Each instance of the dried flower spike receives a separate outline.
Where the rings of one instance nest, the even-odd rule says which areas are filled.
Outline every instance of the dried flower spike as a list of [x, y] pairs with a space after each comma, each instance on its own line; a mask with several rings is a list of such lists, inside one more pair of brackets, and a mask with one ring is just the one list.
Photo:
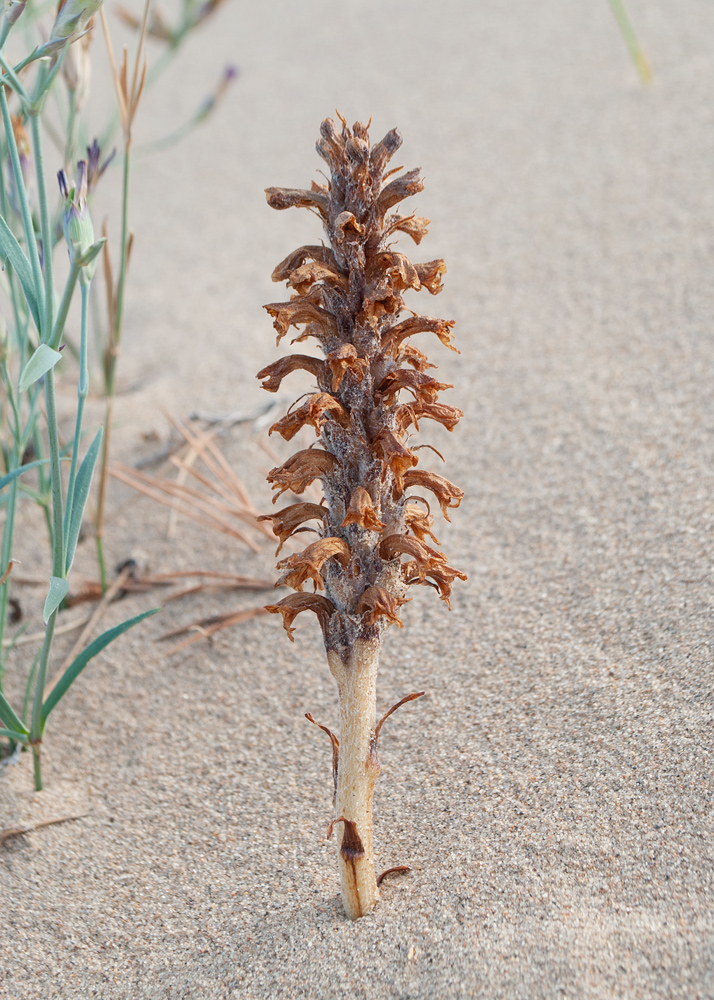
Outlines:
[[[408, 445], [410, 430], [422, 418], [433, 419], [452, 431], [462, 412], [436, 401], [447, 386], [424, 372], [434, 366], [407, 340], [420, 333], [433, 334], [451, 350], [452, 322], [414, 314], [400, 321], [406, 289], [440, 292], [445, 266], [441, 259], [417, 265], [392, 248], [395, 234], [403, 231], [418, 244], [427, 232], [428, 219], [390, 212], [400, 201], [424, 188], [417, 169], [397, 177], [385, 168], [403, 140], [396, 128], [371, 147], [367, 127], [324, 120], [316, 150], [330, 167], [330, 181], [307, 190], [269, 188], [266, 193], [271, 208], [307, 207], [320, 216], [330, 246], [304, 246], [286, 258], [273, 272], [274, 281], [285, 281], [296, 292], [289, 301], [267, 305], [280, 341], [291, 327], [301, 328], [293, 340], [317, 339], [325, 360], [297, 354], [266, 366], [259, 375], [268, 391], [276, 392], [282, 379], [298, 367], [314, 375], [318, 390], [271, 428], [289, 440], [303, 427], [312, 427], [321, 446], [300, 451], [267, 476], [278, 496], [287, 491], [300, 495], [313, 480], [321, 481], [326, 505], [297, 503], [272, 516], [273, 530], [281, 545], [309, 519], [320, 539], [281, 561], [282, 582], [298, 592], [266, 608], [280, 615], [291, 640], [293, 619], [303, 610], [314, 610], [323, 631], [329, 667], [338, 684], [341, 721], [339, 740], [331, 734], [336, 764], [335, 816], [329, 828], [336, 831], [344, 908], [351, 918], [362, 916], [374, 907], [378, 894], [372, 850], [372, 796], [377, 775], [376, 674], [381, 637], [389, 624], [404, 625], [399, 615], [409, 585], [430, 584], [448, 605], [454, 578], [467, 579], [424, 539], [435, 541], [429, 504], [420, 491], [431, 491], [445, 516], [461, 502], [462, 491], [442, 477], [416, 468], [419, 457]], [[312, 581], [314, 593], [302, 591]]]

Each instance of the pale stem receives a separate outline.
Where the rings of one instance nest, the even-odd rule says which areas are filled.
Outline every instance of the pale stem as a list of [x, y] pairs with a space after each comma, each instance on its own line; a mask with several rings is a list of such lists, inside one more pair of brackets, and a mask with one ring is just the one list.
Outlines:
[[348, 916], [353, 920], [370, 912], [379, 897], [374, 868], [372, 833], [372, 805], [374, 786], [380, 769], [373, 744], [376, 715], [376, 683], [378, 664], [379, 643], [357, 641], [345, 663], [336, 652], [327, 652], [330, 669], [338, 684], [341, 722], [335, 818], [343, 817], [354, 824], [364, 852], [360, 858], [345, 845], [346, 827], [344, 822], [337, 823], [334, 831], [337, 841], [343, 905]]

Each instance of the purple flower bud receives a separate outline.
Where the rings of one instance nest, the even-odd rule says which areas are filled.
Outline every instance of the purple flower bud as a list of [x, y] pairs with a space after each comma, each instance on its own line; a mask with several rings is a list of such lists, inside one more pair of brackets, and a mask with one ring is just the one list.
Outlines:
[[101, 154], [101, 149], [97, 140], [95, 137], [91, 146], [87, 147], [87, 184], [88, 194], [92, 193], [96, 185], [106, 169], [113, 159], [116, 153], [115, 147], [105, 161], [100, 166]]

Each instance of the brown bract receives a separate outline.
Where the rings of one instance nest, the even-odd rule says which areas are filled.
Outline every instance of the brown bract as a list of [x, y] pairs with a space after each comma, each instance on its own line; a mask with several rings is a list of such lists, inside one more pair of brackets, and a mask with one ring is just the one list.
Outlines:
[[431, 514], [409, 498], [410, 489], [426, 488], [436, 496], [444, 516], [459, 504], [464, 493], [440, 475], [417, 468], [420, 452], [406, 442], [422, 418], [432, 419], [451, 431], [462, 414], [457, 407], [440, 402], [440, 394], [453, 387], [426, 372], [436, 366], [409, 340], [422, 332], [431, 334], [453, 351], [453, 321], [405, 312], [406, 291], [439, 294], [446, 268], [442, 258], [414, 263], [394, 239], [406, 233], [417, 246], [426, 235], [429, 219], [393, 210], [401, 202], [424, 188], [419, 170], [390, 170], [390, 160], [402, 142], [396, 128], [372, 147], [366, 125], [324, 120], [316, 148], [329, 167], [329, 181], [306, 188], [269, 188], [265, 194], [272, 208], [305, 207], [320, 215], [326, 243], [302, 246], [282, 260], [273, 273], [274, 281], [284, 281], [295, 293], [289, 301], [267, 305], [280, 341], [292, 326], [299, 330], [295, 340], [316, 337], [325, 360], [301, 355], [280, 359], [259, 372], [266, 389], [276, 392], [286, 374], [301, 368], [316, 377], [316, 390], [302, 398], [271, 429], [290, 441], [304, 425], [314, 428], [321, 448], [302, 450], [267, 476], [278, 496], [288, 490], [299, 494], [314, 480], [321, 481], [325, 505], [295, 504], [271, 518], [280, 545], [312, 518], [322, 538], [300, 553], [281, 560], [282, 582], [300, 591], [309, 580], [332, 601], [328, 643], [349, 650], [357, 639], [371, 639], [389, 624], [402, 625], [398, 612], [409, 584], [430, 582], [448, 600], [453, 580], [460, 576], [426, 540], [436, 543]]

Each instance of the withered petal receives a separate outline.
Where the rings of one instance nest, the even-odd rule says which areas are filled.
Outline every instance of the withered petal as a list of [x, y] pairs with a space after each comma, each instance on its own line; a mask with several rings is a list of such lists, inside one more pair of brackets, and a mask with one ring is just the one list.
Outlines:
[[335, 288], [344, 293], [348, 291], [349, 283], [348, 277], [331, 269], [322, 263], [311, 261], [307, 261], [291, 273], [287, 283], [299, 293], [303, 295], [307, 294], [314, 285], [321, 283]]
[[355, 239], [364, 234], [365, 228], [356, 218], [352, 212], [344, 211], [339, 214], [335, 220], [334, 225], [336, 232], [345, 240], [350, 241]]
[[379, 555], [386, 560], [394, 559], [403, 554], [411, 555], [419, 565], [428, 565], [432, 557], [427, 546], [416, 539], [403, 534], [395, 533], [384, 538], [381, 542], [379, 548]]
[[399, 608], [410, 600], [390, 593], [383, 588], [373, 584], [363, 592], [355, 608], [355, 613], [365, 616], [366, 624], [375, 624], [380, 617], [386, 618], [390, 622], [402, 628], [404, 623], [397, 613]]
[[322, 567], [327, 560], [334, 557], [344, 566], [349, 560], [351, 555], [350, 547], [343, 539], [335, 537], [321, 538], [310, 545], [300, 553], [290, 555], [278, 563], [278, 569], [284, 569], [283, 576], [277, 581], [276, 586], [287, 585], [298, 591], [302, 591], [302, 585], [309, 579], [313, 581], [315, 589], [323, 589], [323, 582], [321, 574]]
[[447, 430], [452, 431], [456, 425], [463, 416], [463, 412], [459, 408], [444, 404], [426, 401], [417, 401], [412, 404], [404, 404], [399, 407], [396, 414], [398, 426], [403, 433], [412, 424], [418, 429], [418, 422], [421, 417], [432, 419], [442, 424]]
[[375, 299], [384, 298], [388, 292], [400, 292], [410, 288], [418, 291], [422, 286], [417, 268], [406, 255], [395, 251], [382, 251], [367, 261], [366, 280], [369, 284], [385, 283], [384, 293], [374, 295]]
[[321, 191], [310, 191], [302, 189], [295, 189], [275, 187], [265, 189], [266, 198], [270, 207], [278, 210], [282, 210], [292, 207], [303, 207], [315, 209], [319, 212], [323, 219], [327, 219], [329, 211], [329, 195]]
[[423, 372], [429, 369], [436, 369], [437, 366], [429, 362], [427, 356], [421, 351], [415, 347], [409, 344], [402, 344], [396, 356], [396, 361], [404, 361], [409, 364], [418, 371]]
[[[290, 327], [300, 324], [309, 324], [310, 332], [319, 337], [319, 331], [325, 335], [335, 335], [337, 327], [335, 318], [324, 309], [310, 302], [303, 296], [297, 296], [288, 302], [266, 304], [264, 307], [274, 319], [274, 327], [277, 332], [276, 344], [279, 343]], [[304, 335], [296, 339], [305, 339]]]
[[336, 275], [342, 273], [339, 268], [333, 251], [323, 246], [303, 246], [286, 257], [281, 263], [277, 265], [272, 274], [272, 280], [276, 282], [284, 281], [289, 279], [294, 270], [302, 266], [307, 259], [319, 262], [330, 269]]
[[434, 522], [432, 515], [420, 507], [413, 503], [407, 503], [404, 509], [406, 526], [420, 541], [424, 541], [427, 534], [437, 545], [441, 543], [431, 530]]
[[286, 540], [295, 532], [298, 526], [309, 520], [316, 519], [324, 519], [328, 508], [314, 503], [303, 502], [291, 505], [273, 514], [263, 515], [258, 518], [259, 521], [268, 520], [272, 522], [271, 527], [274, 534], [279, 540], [279, 544], [276, 550], [276, 557]]
[[415, 469], [408, 471], [404, 477], [406, 489], [414, 486], [426, 488], [433, 492], [439, 503], [443, 514], [446, 520], [450, 520], [448, 513], [448, 508], [457, 508], [464, 496], [464, 492], [446, 479], [434, 473], [423, 470]]
[[420, 168], [416, 168], [393, 180], [383, 188], [378, 198], [377, 205], [378, 215], [381, 219], [392, 206], [405, 199], [423, 190], [424, 183], [421, 177]]
[[437, 259], [432, 261], [421, 264], [416, 264], [415, 267], [421, 283], [432, 295], [440, 293], [443, 289], [441, 280], [447, 269], [443, 259]]
[[450, 599], [453, 589], [453, 581], [458, 578], [463, 581], [468, 579], [466, 574], [452, 567], [446, 563], [430, 566], [424, 570], [419, 565], [415, 562], [405, 563], [402, 568], [404, 578], [408, 584], [423, 583], [429, 583], [429, 580], [434, 581], [430, 584], [439, 592], [439, 596], [451, 610]]
[[352, 493], [345, 517], [340, 526], [345, 527], [351, 524], [356, 524], [365, 530], [380, 531], [384, 529], [385, 525], [378, 517], [374, 509], [373, 503], [368, 491], [359, 485]]
[[397, 214], [387, 217], [385, 228], [385, 236], [397, 231], [403, 232], [411, 237], [417, 246], [428, 233], [428, 226], [431, 220], [427, 218], [412, 215], [405, 217]]
[[393, 403], [399, 391], [406, 389], [413, 393], [417, 401], [432, 401], [436, 400], [438, 393], [447, 389], [454, 388], [452, 384], [442, 383], [427, 374], [411, 369], [395, 369], [387, 374], [376, 391], [384, 395], [385, 402], [389, 405]]
[[336, 458], [328, 452], [318, 449], [304, 449], [291, 456], [283, 465], [270, 470], [267, 477], [267, 481], [272, 484], [272, 488], [278, 491], [273, 499], [273, 504], [285, 492], [289, 490], [297, 494], [302, 493], [310, 483], [317, 479], [323, 478], [333, 472], [338, 465]]
[[326, 421], [331, 418], [344, 427], [349, 426], [349, 413], [341, 403], [334, 397], [327, 393], [320, 392], [310, 396], [302, 405], [271, 426], [269, 433], [276, 431], [286, 440], [291, 440], [305, 424], [313, 426], [318, 434]]
[[396, 348], [406, 338], [422, 332], [433, 332], [445, 346], [456, 353], [459, 353], [452, 343], [453, 336], [451, 331], [454, 325], [454, 321], [440, 319], [432, 317], [418, 316], [401, 321], [385, 331], [382, 337], [383, 347]]
[[340, 348], [326, 355], [326, 362], [332, 372], [332, 389], [334, 393], [339, 389], [346, 371], [350, 370], [361, 383], [365, 372], [370, 368], [367, 360], [359, 357], [356, 348], [351, 344], [343, 344]]
[[287, 596], [275, 604], [265, 606], [265, 610], [271, 613], [281, 613], [283, 620], [283, 625], [290, 640], [294, 642], [292, 623], [297, 615], [304, 611], [309, 610], [313, 611], [317, 616], [324, 633], [330, 617], [336, 610], [334, 605], [329, 599], [322, 595], [305, 593], [294, 593]]
[[268, 379], [261, 387], [270, 392], [277, 392], [284, 377], [295, 370], [300, 369], [306, 370], [318, 378], [327, 378], [327, 371], [325, 363], [318, 358], [299, 354], [293, 354], [282, 358], [262, 369], [256, 377], [260, 379]]
[[401, 493], [404, 489], [404, 472], [418, 464], [418, 457], [390, 430], [384, 429], [376, 437], [373, 443], [375, 454], [383, 460], [392, 472], [397, 490]]

